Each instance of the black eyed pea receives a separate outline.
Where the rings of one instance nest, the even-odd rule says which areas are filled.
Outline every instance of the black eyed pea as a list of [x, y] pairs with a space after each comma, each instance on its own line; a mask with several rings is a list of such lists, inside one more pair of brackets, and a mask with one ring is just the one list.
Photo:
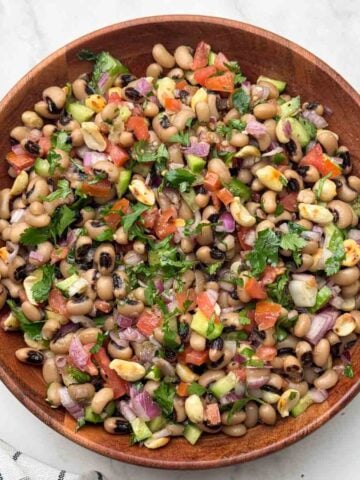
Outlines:
[[129, 184], [129, 189], [134, 197], [140, 202], [146, 205], [151, 206], [155, 204], [155, 195], [153, 191], [149, 186], [145, 185], [144, 181], [137, 178], [133, 178], [130, 185]]
[[326, 366], [329, 358], [330, 352], [330, 345], [329, 341], [325, 338], [323, 338], [314, 346], [313, 353], [313, 360], [315, 364], [319, 367], [322, 367]]
[[60, 117], [60, 112], [58, 113], [52, 113], [49, 111], [47, 102], [43, 100], [42, 100], [35, 103], [34, 108], [35, 112], [45, 119], [54, 120]]
[[187, 417], [185, 409], [185, 403], [184, 399], [175, 395], [174, 400], [174, 408], [176, 419], [176, 421], [180, 423], [185, 421], [186, 417]]
[[359, 269], [358, 268], [354, 266], [355, 267], [350, 267], [342, 269], [334, 275], [330, 277], [336, 284], [342, 287], [351, 285], [359, 279], [360, 275]]
[[298, 402], [300, 398], [300, 394], [298, 390], [292, 389], [288, 389], [281, 395], [278, 401], [277, 405], [277, 409], [281, 416], [281, 417], [285, 417], [289, 416], [291, 410], [295, 407]]
[[222, 251], [224, 252], [228, 252], [234, 249], [235, 245], [235, 239], [233, 235], [229, 234], [228, 233], [222, 240], [218, 240], [216, 243], [217, 248]]
[[258, 85], [262, 87], [266, 87], [267, 91], [269, 92], [268, 97], [270, 99], [277, 99], [279, 96], [279, 92], [275, 85], [271, 83], [264, 80], [259, 80], [258, 78], [257, 85]]
[[54, 382], [60, 383], [61, 381], [61, 376], [58, 370], [56, 365], [55, 358], [53, 357], [48, 357], [50, 358], [46, 358], [43, 364], [42, 372], [43, 378], [46, 384], [50, 384]]
[[119, 313], [125, 316], [132, 318], [136, 318], [141, 314], [144, 309], [144, 303], [137, 299], [128, 297], [118, 303], [118, 307], [117, 308]]
[[185, 411], [187, 416], [191, 422], [195, 423], [199, 423], [203, 422], [204, 418], [204, 409], [203, 404], [199, 396], [194, 394], [193, 394], [186, 398], [185, 403]]
[[341, 296], [345, 299], [351, 298], [355, 297], [358, 293], [360, 289], [360, 284], [359, 280], [350, 285], [347, 287], [343, 287], [341, 290]]
[[310, 329], [311, 325], [311, 319], [310, 315], [305, 313], [301, 313], [296, 321], [294, 328], [294, 335], [300, 338], [304, 338]]
[[182, 45], [178, 47], [177, 47], [174, 53], [175, 60], [179, 67], [185, 70], [190, 70], [192, 69], [193, 57], [191, 53], [191, 48], [187, 46]]
[[71, 398], [76, 402], [83, 403], [87, 403], [94, 397], [95, 393], [95, 387], [90, 383], [84, 383], [82, 384], [73, 384], [69, 385], [68, 390], [68, 392]]
[[271, 137], [267, 132], [259, 136], [258, 139], [257, 138], [259, 148], [261, 152], [263, 152], [267, 150], [270, 146], [272, 141]]
[[86, 90], [87, 83], [85, 79], [83, 78], [77, 78], [72, 84], [72, 93], [74, 94], [75, 98], [81, 101], [86, 99], [88, 95], [87, 91]]
[[276, 411], [272, 405], [268, 404], [262, 404], [261, 406], [260, 404], [258, 415], [259, 413], [259, 418], [261, 422], [267, 425], [274, 425], [276, 422]]
[[115, 165], [111, 162], [106, 160], [104, 160], [97, 162], [94, 166], [94, 173], [97, 174], [104, 172], [107, 176], [110, 182], [114, 183], [118, 180], [120, 173], [120, 169]]
[[262, 194], [261, 201], [263, 208], [266, 213], [274, 213], [276, 210], [277, 205], [276, 198], [277, 195], [275, 191], [269, 190]]
[[0, 218], [6, 220], [10, 218], [10, 204], [11, 190], [10, 188], [6, 188], [0, 191]]
[[[19, 173], [19, 174], [16, 178], [10, 190], [10, 194], [11, 196], [15, 196], [20, 195], [25, 191], [29, 181], [29, 177], [28, 173], [24, 170]], [[14, 201], [13, 208], [17, 208]], [[19, 208], [23, 208], [23, 206], [18, 205]], [[16, 199], [20, 201], [23, 199]]]
[[83, 295], [82, 295], [78, 297], [73, 297], [66, 303], [66, 307], [69, 314], [70, 315], [85, 315], [89, 314], [92, 310], [93, 306], [93, 300]]
[[214, 242], [214, 238], [212, 229], [210, 221], [206, 219], [201, 222], [203, 226], [201, 229], [200, 233], [196, 236], [196, 241], [201, 245], [210, 245]]
[[346, 336], [351, 334], [356, 328], [356, 321], [352, 314], [350, 313], [344, 313], [337, 318], [334, 325], [333, 330], [339, 337], [346, 337]]
[[173, 68], [175, 65], [175, 60], [174, 56], [170, 54], [163, 44], [158, 43], [153, 46], [152, 51], [152, 55], [154, 59], [161, 67], [169, 69]]
[[155, 80], [159, 78], [161, 75], [163, 71], [163, 70], [162, 66], [157, 63], [152, 63], [147, 67], [146, 72], [146, 76], [149, 77], [153, 77]]
[[50, 192], [49, 186], [44, 178], [36, 177], [31, 179], [27, 187], [26, 192], [22, 198], [30, 204], [34, 201], [41, 201], [42, 197], [47, 196]]
[[195, 113], [190, 107], [186, 107], [184, 106], [182, 110], [175, 114], [171, 119], [171, 124], [179, 131], [183, 131], [186, 126], [187, 122], [192, 119], [195, 118]]
[[318, 129], [316, 134], [316, 138], [319, 143], [323, 146], [327, 154], [332, 155], [337, 151], [338, 147], [338, 135], [333, 132], [329, 130]]
[[128, 279], [127, 275], [124, 271], [118, 270], [113, 273], [112, 277], [113, 283], [113, 290], [115, 298], [123, 298], [126, 296], [127, 290], [126, 288]]
[[30, 134], [30, 128], [23, 126], [18, 126], [14, 128], [13, 128], [10, 133], [10, 137], [20, 143], [23, 140], [28, 138]]
[[303, 369], [299, 361], [295, 356], [291, 355], [287, 355], [284, 359], [283, 366], [284, 370], [290, 379], [297, 381], [301, 380], [303, 373]]
[[22, 283], [26, 276], [26, 264], [25, 260], [21, 257], [20, 256], [16, 256], [15, 258], [10, 264], [8, 268], [8, 275], [11, 281], [15, 283]]
[[353, 310], [350, 312], [355, 321], [356, 325], [354, 332], [358, 334], [360, 333], [360, 312], [357, 310]]
[[17, 350], [16, 349], [15, 355], [17, 359], [23, 363], [24, 363], [37, 366], [42, 365], [44, 361], [44, 356], [42, 352], [29, 348], [24, 347]]
[[94, 412], [94, 413], [99, 414], [103, 411], [107, 404], [114, 398], [114, 394], [113, 389], [108, 387], [104, 387], [95, 393], [92, 399], [91, 403], [91, 407]]
[[78, 333], [79, 340], [80, 340], [83, 345], [89, 344], [92, 343], [96, 343], [98, 337], [101, 333], [101, 329], [96, 327], [89, 327], [87, 328], [81, 329]]
[[184, 78], [184, 73], [183, 69], [176, 67], [172, 69], [167, 73], [167, 75], [168, 77], [175, 80], [178, 79]]
[[358, 193], [360, 193], [360, 179], [358, 176], [352, 175], [347, 178], [348, 183], [350, 188], [354, 190]]
[[111, 341], [110, 341], [107, 347], [107, 350], [111, 358], [116, 359], [128, 360], [133, 356], [133, 352], [131, 347], [130, 346], [124, 347], [120, 347], [115, 343]]
[[225, 426], [222, 428], [222, 432], [229, 436], [236, 437], [240, 437], [246, 434], [247, 430], [246, 426], [242, 424], [240, 424], [236, 425]]
[[[143, 389], [149, 393], [152, 398], [154, 395], [155, 390], [160, 386], [160, 382], [152, 380], [148, 380], [145, 384]], [[175, 403], [176, 397], [175, 395], [174, 403], [174, 407], [175, 407]]]
[[208, 103], [205, 101], [200, 101], [196, 103], [195, 108], [195, 112], [199, 122], [208, 123], [210, 119], [210, 109]]
[[183, 238], [180, 243], [180, 247], [183, 252], [183, 253], [188, 254], [193, 252], [195, 246], [195, 242], [194, 239], [188, 238]]
[[192, 330], [189, 341], [192, 348], [197, 351], [204, 351], [206, 347], [206, 338], [197, 333], [193, 331]]
[[267, 119], [269, 120], [265, 120], [264, 123], [263, 123], [266, 129], [272, 140], [272, 141], [276, 141], [276, 121], [273, 119]]
[[[219, 259], [223, 259], [224, 257], [224, 253], [219, 250], [215, 247], [211, 248], [208, 246], [202, 246], [196, 250], [196, 257], [201, 263], [208, 264], [216, 263]], [[222, 253], [221, 254], [221, 258], [219, 253], [218, 252]]]
[[337, 193], [337, 197], [341, 200], [345, 202], [350, 203], [356, 199], [358, 195], [358, 192], [350, 187], [346, 179], [342, 177], [341, 177], [337, 179], [337, 186], [338, 184]]
[[307, 393], [309, 389], [309, 386], [307, 382], [306, 381], [298, 382], [300, 383], [293, 382], [289, 381], [291, 382], [288, 382], [288, 388], [297, 390], [299, 392], [300, 396], [301, 397], [305, 396]]
[[259, 409], [255, 401], [251, 401], [246, 404], [245, 408], [246, 418], [244, 422], [244, 423], [247, 428], [251, 428], [255, 426], [258, 422], [259, 414]]
[[239, 148], [245, 147], [249, 142], [249, 138], [247, 134], [233, 130], [229, 141], [230, 145]]
[[349, 227], [352, 223], [353, 219], [353, 211], [350, 205], [340, 200], [333, 200], [327, 204], [327, 207], [332, 213], [334, 217], [334, 221], [339, 228], [345, 228]]
[[116, 242], [117, 243], [121, 245], [127, 245], [129, 242], [128, 235], [125, 231], [123, 227], [121, 225], [116, 231], [114, 235], [114, 239]]
[[315, 388], [316, 388], [320, 390], [326, 389], [325, 390], [332, 388], [338, 381], [339, 376], [337, 372], [336, 371], [332, 369], [328, 369], [321, 375], [315, 379], [313, 383], [314, 383]]
[[131, 428], [128, 421], [121, 417], [110, 417], [106, 419], [105, 420], [103, 425], [105, 430], [105, 431], [111, 434], [115, 434], [119, 435], [123, 434], [127, 434], [131, 432]]
[[61, 399], [60, 392], [61, 388], [64, 388], [62, 384], [58, 382], [52, 382], [48, 387], [46, 401], [49, 403], [52, 408], [56, 408], [60, 406], [61, 404]]
[[151, 437], [144, 441], [144, 446], [149, 449], [157, 449], [165, 446], [169, 443], [170, 439], [170, 437], [165, 437], [157, 438]]
[[245, 206], [241, 204], [239, 197], [235, 197], [230, 205], [230, 211], [235, 221], [240, 225], [244, 227], [250, 227], [256, 224], [256, 218], [252, 215], [249, 212]]
[[32, 214], [29, 210], [25, 213], [24, 217], [24, 221], [30, 225], [32, 227], [40, 228], [49, 225], [49, 224], [51, 220], [50, 215], [46, 214], [48, 213], [43, 213], [39, 215], [36, 215]]
[[84, 145], [84, 138], [82, 132], [80, 128], [75, 128], [71, 133], [71, 142], [74, 147], [80, 147]]
[[[61, 325], [61, 323], [56, 319], [48, 319], [44, 324], [41, 331], [42, 337], [46, 340], [51, 340], [54, 336], [56, 332], [60, 329]], [[33, 308], [37, 308], [33, 306], [32, 304]]]
[[275, 224], [272, 222], [268, 220], [263, 220], [257, 224], [257, 225], [255, 230], [257, 235], [260, 231], [269, 229], [272, 230], [275, 228]]
[[48, 111], [51, 113], [56, 114], [60, 113], [64, 106], [66, 101], [66, 92], [61, 88], [57, 86], [52, 86], [45, 89], [42, 94], [43, 100], [47, 103]]
[[181, 198], [180, 204], [179, 211], [178, 209], [178, 214], [181, 219], [187, 220], [192, 219], [194, 215], [193, 212], [186, 202], [182, 199]]
[[22, 290], [19, 288], [19, 284], [17, 284], [12, 281], [8, 278], [3, 278], [2, 281], [3, 286], [7, 289], [8, 292], [10, 297], [17, 298], [19, 297], [19, 294], [21, 291], [25, 293], [23, 289]]
[[245, 421], [246, 417], [246, 414], [244, 410], [240, 410], [232, 415], [229, 415], [229, 412], [223, 412], [221, 416], [221, 423], [224, 425], [228, 426], [241, 424]]
[[159, 112], [159, 107], [153, 102], [148, 101], [143, 107], [143, 112], [146, 117], [154, 118]]
[[26, 128], [27, 127], [31, 129], [40, 129], [43, 127], [43, 123], [44, 123], [42, 119], [36, 112], [27, 110], [22, 113], [21, 119]]
[[101, 276], [97, 279], [96, 286], [96, 290], [97, 294], [101, 300], [103, 300], [107, 301], [112, 300], [114, 296], [113, 289], [113, 280], [111, 276]]
[[94, 261], [100, 274], [103, 275], [107, 275], [111, 274], [114, 269], [115, 261], [115, 249], [111, 243], [102, 243], [96, 250], [94, 256]]
[[55, 341], [53, 340], [51, 341], [49, 347], [52, 352], [57, 355], [57, 354], [61, 355], [66, 354], [68, 354], [69, 350], [70, 344], [72, 340], [74, 333], [71, 332]]
[[113, 359], [110, 364], [110, 368], [114, 370], [122, 379], [133, 382], [137, 381], [144, 377], [146, 371], [142, 364], [138, 363], [120, 359]]
[[219, 178], [222, 183], [226, 183], [230, 182], [231, 178], [231, 175], [229, 169], [226, 165], [221, 159], [217, 158], [214, 158], [209, 161], [207, 166], [209, 171], [218, 175]]
[[145, 305], [146, 303], [145, 288], [143, 287], [138, 287], [130, 292], [131, 296], [132, 296], [136, 299], [143, 302]]
[[42, 132], [44, 136], [49, 138], [50, 137], [53, 135], [56, 130], [56, 126], [53, 124], [45, 124], [42, 129]]
[[195, 279], [195, 274], [192, 270], [188, 270], [181, 275], [180, 284], [180, 285], [185, 291], [190, 288], [193, 283]]

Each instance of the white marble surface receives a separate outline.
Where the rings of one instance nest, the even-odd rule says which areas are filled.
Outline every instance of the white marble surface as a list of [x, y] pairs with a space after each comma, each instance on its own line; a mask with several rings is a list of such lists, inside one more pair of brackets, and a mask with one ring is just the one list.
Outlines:
[[[276, 0], [209, 0], [205, 1], [187, 0], [178, 3], [171, 0], [132, 0], [128, 2], [117, 0], [81, 0], [56, 2], [49, 0], [0, 0], [0, 55], [2, 68], [0, 88], [0, 98], [25, 73], [35, 64], [57, 48], [81, 35], [103, 26], [123, 20], [141, 16], [170, 13], [208, 14], [237, 19], [269, 29], [292, 40], [309, 49], [331, 65], [356, 88], [360, 88], [360, 38], [358, 34], [360, 19], [360, 6], [358, 0], [300, 0], [296, 1]], [[281, 452], [245, 465], [205, 472], [165, 472], [131, 466], [104, 458], [72, 443], [47, 427], [31, 414], [0, 383], [0, 437], [38, 459], [55, 466], [77, 472], [92, 469], [100, 470], [112, 479], [164, 480], [170, 476], [175, 480], [190, 478], [194, 480], [247, 479], [258, 480], [263, 478], [289, 480], [338, 480], [342, 475], [350, 480], [359, 478], [360, 458], [358, 451], [360, 444], [360, 396], [356, 399], [340, 414], [321, 429], [299, 443]]]

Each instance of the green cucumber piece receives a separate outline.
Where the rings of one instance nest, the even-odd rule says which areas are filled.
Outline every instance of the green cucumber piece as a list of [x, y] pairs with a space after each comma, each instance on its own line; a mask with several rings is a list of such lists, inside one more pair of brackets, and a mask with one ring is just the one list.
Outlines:
[[74, 120], [78, 121], [80, 124], [84, 122], [88, 121], [96, 114], [93, 110], [86, 106], [78, 102], [73, 102], [75, 103], [69, 103], [66, 108], [67, 112], [72, 116]]
[[274, 85], [281, 94], [285, 89], [286, 87], [286, 82], [279, 80], [273, 79], [262, 75], [258, 77], [257, 82], [258, 83], [262, 81], [270, 83]]
[[183, 435], [188, 442], [192, 445], [196, 444], [202, 434], [202, 430], [195, 425], [191, 424], [187, 424], [185, 428], [183, 434]]
[[131, 170], [126, 170], [124, 169], [120, 171], [120, 174], [118, 180], [117, 187], [116, 185], [117, 193], [118, 197], [120, 198], [124, 195], [128, 188], [131, 178], [132, 173]]
[[89, 406], [85, 408], [85, 415], [84, 417], [86, 422], [96, 424], [103, 423], [104, 419], [101, 415], [94, 413], [90, 406]]
[[290, 123], [292, 130], [292, 136], [296, 137], [300, 144], [302, 148], [303, 147], [307, 146], [311, 139], [311, 138], [308, 132], [300, 122], [296, 119], [292, 117], [286, 118], [286, 120]]
[[210, 52], [208, 56], [208, 65], [214, 65], [216, 57], [217, 54], [215, 52], [211, 51]]
[[215, 382], [215, 383], [210, 386], [210, 390], [218, 399], [227, 394], [234, 388], [237, 382], [237, 380], [236, 376], [233, 372], [229, 372], [226, 376], [221, 378]]
[[330, 288], [325, 285], [325, 286], [321, 288], [318, 292], [316, 297], [316, 301], [314, 306], [308, 309], [310, 313], [314, 313], [316, 312], [325, 306], [331, 298], [332, 296], [332, 292]]
[[130, 422], [135, 438], [137, 442], [140, 442], [150, 437], [151, 437], [152, 433], [145, 422], [145, 421], [139, 418], [136, 418]]
[[43, 159], [39, 157], [35, 160], [34, 167], [34, 169], [37, 174], [42, 177], [48, 177], [49, 175], [49, 171], [50, 165], [47, 159]]
[[149, 370], [145, 376], [145, 378], [149, 380], [153, 380], [157, 381], [161, 379], [161, 370], [156, 366], [152, 366]]
[[210, 322], [208, 318], [199, 310], [193, 315], [190, 327], [196, 332], [209, 340], [213, 340], [221, 335], [223, 328], [223, 324], [219, 323], [214, 323], [213, 328], [209, 329]]
[[302, 397], [296, 405], [291, 411], [291, 415], [295, 417], [299, 416], [300, 415], [306, 411], [306, 409], [314, 403], [312, 398], [310, 394], [308, 393], [303, 397]]
[[206, 161], [202, 158], [198, 156], [191, 154], [186, 154], [185, 157], [188, 165], [192, 173], [201, 173], [204, 168], [206, 164]]
[[152, 433], [153, 433], [162, 429], [166, 426], [166, 419], [162, 416], [158, 416], [154, 418], [148, 423], [148, 426]]
[[294, 97], [290, 100], [280, 105], [280, 117], [288, 117], [293, 116], [297, 114], [301, 107], [300, 100], [300, 96], [296, 96], [298, 97]]

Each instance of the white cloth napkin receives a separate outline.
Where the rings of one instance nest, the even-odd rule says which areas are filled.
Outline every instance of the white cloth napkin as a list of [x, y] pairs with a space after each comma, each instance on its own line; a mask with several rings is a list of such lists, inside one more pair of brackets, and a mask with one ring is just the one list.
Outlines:
[[94, 471], [79, 475], [67, 472], [64, 470], [58, 470], [40, 462], [24, 454], [1, 440], [0, 441], [0, 480], [107, 480], [101, 473]]

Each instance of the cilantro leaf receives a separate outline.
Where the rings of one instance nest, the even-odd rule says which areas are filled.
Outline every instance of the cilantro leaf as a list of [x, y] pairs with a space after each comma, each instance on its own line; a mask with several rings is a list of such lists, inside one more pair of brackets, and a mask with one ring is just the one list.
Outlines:
[[99, 332], [101, 333], [98, 333], [95, 345], [90, 349], [90, 353], [96, 354], [95, 353], [99, 352], [99, 351], [106, 339], [108, 335], [108, 332], [102, 333], [104, 332]]
[[68, 153], [72, 149], [72, 145], [71, 138], [65, 131], [55, 131], [51, 137], [51, 144], [53, 148], [58, 149], [59, 149]]
[[325, 273], [329, 276], [333, 275], [339, 271], [341, 264], [345, 257], [345, 252], [343, 244], [344, 237], [342, 232], [339, 228], [332, 224], [325, 227], [325, 231], [330, 239], [327, 248], [332, 252], [332, 256], [326, 260], [325, 265]]
[[165, 166], [167, 161], [169, 158], [169, 153], [165, 145], [163, 144], [156, 148], [151, 145], [148, 141], [144, 140], [140, 140], [133, 145], [132, 152], [132, 156], [137, 162], [142, 163], [156, 162]]
[[25, 315], [20, 307], [16, 305], [16, 303], [12, 300], [8, 300], [7, 303], [16, 319], [17, 319], [20, 325], [21, 330], [28, 335], [31, 339], [35, 341], [39, 341], [43, 340], [41, 333], [44, 322], [31, 322]]
[[242, 115], [248, 112], [249, 111], [250, 101], [250, 96], [241, 88], [236, 90], [235, 90], [233, 94], [232, 95], [232, 99], [233, 105], [239, 112]]
[[175, 388], [174, 386], [164, 382], [162, 382], [158, 388], [154, 392], [154, 398], [162, 410], [165, 416], [170, 416], [173, 412], [174, 406]]
[[47, 300], [50, 291], [55, 277], [55, 266], [53, 265], [47, 264], [39, 268], [42, 270], [42, 278], [32, 286], [32, 293], [33, 297], [36, 302], [41, 303]]
[[149, 206], [139, 203], [138, 203], [132, 207], [132, 212], [129, 214], [123, 216], [121, 220], [121, 222], [125, 232], [127, 233], [135, 222], [138, 220], [142, 213], [149, 209]]
[[190, 144], [190, 134], [187, 130], [186, 132], [180, 132], [170, 137], [169, 142], [175, 143], [179, 143], [184, 146], [189, 146]]
[[113, 241], [114, 239], [114, 235], [113, 231], [109, 228], [107, 228], [96, 237], [95, 240], [99, 242], [109, 241]]
[[56, 235], [61, 236], [68, 227], [76, 218], [76, 212], [72, 210], [64, 204], [59, 210], [57, 215], [54, 217], [55, 219]]
[[304, 117], [300, 116], [298, 120], [304, 128], [311, 140], [315, 139], [317, 130], [316, 126], [311, 122], [305, 119]]
[[207, 272], [208, 270], [209, 275], [214, 275], [221, 267], [223, 263], [224, 262], [218, 261], [211, 264], [207, 267]]
[[54, 175], [56, 169], [59, 168], [60, 164], [61, 156], [52, 149], [48, 152], [47, 156], [47, 160], [49, 163], [49, 172], [50, 176]]
[[247, 317], [246, 312], [247, 311], [241, 311], [239, 314], [239, 321], [240, 325], [249, 325], [251, 324], [251, 320]]
[[189, 395], [196, 394], [194, 395], [202, 396], [207, 391], [206, 388], [199, 384], [195, 382], [193, 382], [188, 386], [187, 391]]
[[40, 227], [42, 228], [29, 227], [21, 234], [20, 239], [20, 243], [24, 245], [30, 246], [34, 246], [44, 242], [48, 240], [51, 236], [51, 232], [49, 227]]
[[281, 236], [280, 244], [280, 248], [282, 249], [291, 251], [293, 256], [294, 262], [298, 267], [301, 263], [301, 255], [300, 250], [307, 245], [307, 241], [301, 237], [296, 233], [286, 233]]
[[270, 298], [275, 302], [285, 307], [291, 305], [291, 298], [287, 289], [287, 286], [289, 281], [289, 277], [287, 272], [282, 275], [277, 277], [275, 281], [267, 286], [267, 292]]
[[158, 293], [158, 292], [153, 281], [150, 281], [147, 285], [144, 291], [145, 301], [146, 304], [150, 306], [153, 306], [155, 302], [155, 298]]
[[96, 61], [99, 54], [91, 51], [88, 49], [81, 49], [77, 54], [77, 58], [81, 60], [92, 62], [94, 62]]
[[325, 183], [327, 179], [329, 179], [331, 176], [331, 172], [323, 177], [318, 181], [316, 186], [315, 189], [314, 189], [317, 200], [320, 200], [324, 186]]
[[225, 185], [231, 193], [235, 196], [239, 197], [243, 200], [246, 201], [250, 199], [252, 193], [250, 187], [238, 179], [236, 178], [232, 178], [230, 182], [229, 182]]
[[64, 179], [60, 179], [62, 180], [59, 180], [57, 185], [57, 189], [50, 194], [44, 198], [44, 201], [51, 202], [58, 199], [66, 199], [71, 193], [72, 195], [72, 190], [68, 181]]
[[220, 134], [229, 140], [231, 137], [233, 129], [234, 130], [241, 132], [246, 128], [246, 123], [242, 121], [239, 119], [232, 119], [225, 125], [218, 125], [216, 129], [216, 132]]
[[165, 179], [170, 185], [174, 187], [178, 187], [182, 185], [182, 184], [186, 184], [187, 186], [191, 186], [194, 182], [196, 178], [196, 176], [188, 170], [187, 170], [183, 168], [178, 168], [176, 169], [167, 171], [165, 175]]
[[353, 369], [351, 364], [344, 366], [344, 372], [343, 370], [344, 376], [345, 376], [349, 378], [353, 378], [354, 376], [354, 374]]
[[269, 229], [266, 229], [259, 232], [253, 248], [247, 255], [247, 260], [250, 264], [251, 268], [251, 273], [257, 278], [264, 270], [267, 265], [276, 265], [278, 262], [278, 251], [280, 242], [278, 237], [275, 232]]
[[75, 367], [69, 365], [67, 368], [67, 373], [78, 383], [85, 383], [90, 381], [91, 380], [91, 376], [87, 373], [83, 372]]

